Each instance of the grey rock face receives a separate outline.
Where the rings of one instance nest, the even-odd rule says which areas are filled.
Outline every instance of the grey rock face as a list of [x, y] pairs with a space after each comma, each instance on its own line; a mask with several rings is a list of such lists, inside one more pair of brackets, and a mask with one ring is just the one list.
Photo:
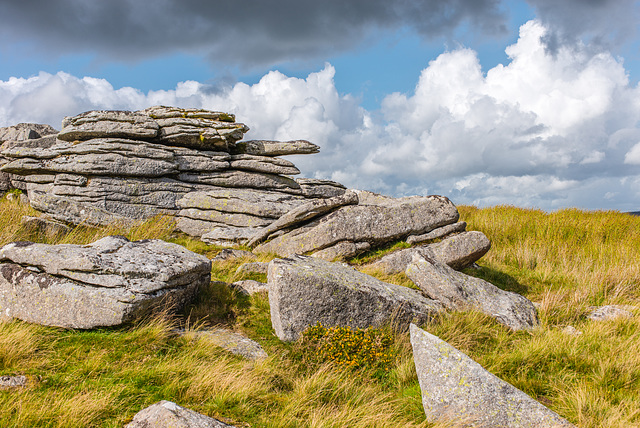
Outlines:
[[272, 324], [277, 336], [284, 341], [295, 341], [306, 328], [319, 322], [326, 326], [348, 326], [355, 328], [378, 327], [392, 321], [398, 325], [406, 327], [412, 321], [425, 322], [443, 309], [442, 305], [423, 296], [417, 291], [404, 287], [386, 283], [343, 265], [303, 256], [295, 256], [288, 259], [275, 259], [270, 263], [268, 273], [269, 298]]
[[59, 139], [67, 141], [82, 140], [86, 140], [94, 138], [117, 138], [150, 139], [158, 135], [159, 126], [154, 120], [145, 115], [127, 111], [89, 111], [73, 117], [66, 117], [62, 123], [62, 129], [58, 136]]
[[210, 282], [210, 262], [206, 257], [193, 253], [178, 245], [158, 240], [151, 240], [130, 242], [125, 237], [111, 236], [85, 246], [65, 244], [61, 245], [36, 244], [28, 242], [19, 242], [6, 245], [0, 249], [0, 311], [5, 317], [14, 317], [30, 322], [72, 328], [89, 328], [122, 324], [143, 313], [152, 305], [167, 297], [175, 299], [177, 303], [183, 303], [192, 296], [196, 289]]
[[470, 231], [454, 235], [437, 243], [432, 244], [428, 246], [437, 260], [446, 264], [454, 269], [461, 269], [473, 263], [478, 260], [489, 251], [491, 244], [488, 238], [482, 232], [476, 231]]
[[7, 127], [0, 127], [0, 142], [11, 141], [22, 141], [34, 139], [39, 139], [39, 138], [58, 133], [58, 131], [49, 125], [44, 124], [26, 123], [20, 123], [16, 125]]
[[453, 224], [437, 228], [425, 234], [417, 235], [412, 235], [407, 238], [407, 243], [412, 244], [416, 244], [424, 242], [435, 239], [441, 238], [452, 233], [456, 233], [465, 231], [467, 225], [466, 222], [459, 222]]
[[315, 179], [299, 178], [295, 180], [300, 187], [303, 196], [310, 198], [330, 198], [339, 196], [345, 193], [346, 189], [343, 185], [334, 181]]
[[237, 281], [229, 285], [231, 288], [243, 294], [248, 296], [252, 295], [256, 293], [264, 292], [268, 292], [268, 284], [253, 280], [240, 280], [242, 281]]
[[290, 210], [266, 227], [262, 229], [248, 241], [247, 245], [252, 246], [262, 241], [275, 232], [310, 220], [314, 218], [332, 211], [342, 206], [356, 204], [358, 203], [358, 197], [356, 193], [349, 191], [341, 195], [331, 198], [314, 200], [298, 206]]
[[259, 156], [244, 154], [231, 155], [230, 167], [234, 169], [251, 171], [274, 174], [292, 175], [296, 175], [300, 173], [299, 169], [292, 163], [286, 160], [273, 157]]
[[264, 156], [276, 156], [302, 154], [313, 154], [319, 152], [319, 148], [320, 147], [305, 140], [297, 140], [284, 142], [263, 140], [248, 140], [236, 144], [235, 151], [240, 154], [246, 154]]
[[407, 268], [406, 274], [429, 298], [439, 301], [447, 308], [453, 310], [463, 310], [467, 308], [473, 308], [493, 317], [499, 322], [514, 330], [529, 329], [538, 325], [536, 309], [531, 301], [518, 294], [502, 290], [484, 280], [466, 275], [457, 271], [427, 255], [414, 254], [411, 263]]
[[310, 256], [328, 261], [343, 260], [360, 254], [370, 249], [372, 245], [367, 242], [358, 242], [342, 241], [334, 245], [315, 252]]
[[22, 225], [27, 229], [33, 231], [37, 231], [46, 235], [47, 236], [61, 236], [65, 235], [71, 231], [71, 228], [65, 224], [57, 221], [41, 217], [23, 216], [21, 220]]
[[[300, 229], [288, 233], [256, 247], [255, 252], [271, 252], [283, 256], [309, 253], [329, 247], [343, 241], [358, 242], [368, 242], [373, 246], [456, 222], [459, 216], [457, 209], [447, 198], [436, 196], [403, 198], [395, 200], [388, 198], [376, 205], [362, 205], [362, 199], [359, 205], [345, 206]], [[359, 193], [359, 199], [363, 193]]]
[[235, 122], [235, 115], [227, 113], [208, 110], [195, 108], [184, 108], [165, 106], [153, 106], [136, 112], [150, 117], [154, 119], [181, 118], [185, 118], [196, 119], [200, 118], [223, 122]]
[[[473, 231], [463, 233], [449, 237], [438, 243], [431, 244], [426, 246], [419, 246], [395, 251], [384, 256], [379, 260], [371, 264], [370, 266], [382, 269], [385, 273], [392, 274], [404, 272], [411, 261], [414, 254], [423, 255], [427, 257], [432, 257], [439, 262], [446, 264], [454, 269], [460, 269], [468, 266], [482, 257], [490, 249], [490, 240], [481, 232]], [[448, 228], [446, 226], [435, 230]]]
[[422, 394], [422, 402], [428, 421], [448, 419], [464, 426], [491, 428], [550, 428], [575, 427], [570, 423], [520, 390], [496, 377], [467, 356], [440, 339], [411, 324], [410, 331], [416, 369]]
[[[232, 247], [244, 244], [253, 236], [258, 229], [257, 228], [241, 227], [225, 226], [217, 225], [213, 227], [209, 226], [205, 231], [206, 225], [203, 228], [204, 233], [201, 233], [201, 240], [210, 245], [217, 245], [223, 247]], [[196, 236], [198, 231], [194, 230], [187, 232], [184, 228], [186, 218], [181, 218], [177, 226], [186, 233]]]
[[235, 428], [218, 420], [198, 413], [169, 401], [163, 400], [142, 410], [134, 416], [133, 420], [124, 428], [220, 428]]
[[261, 345], [245, 336], [227, 329], [219, 328], [208, 329], [210, 330], [184, 332], [179, 333], [188, 337], [204, 338], [216, 346], [225, 349], [233, 354], [252, 361], [263, 359], [269, 357]]
[[220, 251], [212, 260], [212, 262], [216, 262], [230, 260], [238, 258], [243, 258], [254, 259], [258, 258], [254, 254], [250, 252], [245, 250], [231, 249], [227, 248]]

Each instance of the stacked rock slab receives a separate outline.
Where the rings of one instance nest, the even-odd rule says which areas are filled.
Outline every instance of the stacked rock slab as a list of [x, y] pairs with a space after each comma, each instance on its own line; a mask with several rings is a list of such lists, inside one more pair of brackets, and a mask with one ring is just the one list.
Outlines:
[[[55, 135], [58, 131], [49, 125], [28, 123], [20, 123], [13, 126], [0, 128], [0, 152], [13, 146], [18, 145], [29, 147], [49, 147], [55, 140]], [[14, 188], [25, 190], [27, 185], [20, 178], [0, 171], [0, 191], [5, 191]], [[0, 167], [10, 162], [10, 160], [0, 155]], [[45, 138], [52, 135], [53, 137]]]
[[[223, 241], [230, 235], [223, 230], [238, 228], [251, 232], [268, 225], [292, 209], [314, 200], [335, 197], [345, 192], [344, 186], [334, 182], [308, 179], [296, 181], [289, 177], [300, 172], [290, 161], [276, 157], [282, 155], [316, 153], [319, 147], [302, 139], [289, 142], [251, 141], [236, 144], [249, 129], [230, 114], [205, 110], [156, 106], [135, 112], [125, 111], [92, 111], [63, 119], [61, 132], [44, 147], [15, 143], [6, 146], [2, 154], [10, 160], [1, 171], [22, 176], [32, 206], [56, 219], [76, 224], [102, 225], [148, 218], [160, 214], [176, 215], [179, 229], [196, 237], [220, 227]], [[231, 232], [231, 241], [237, 237]]]
[[84, 246], [67, 244], [57, 245], [38, 244], [29, 242], [17, 242], [6, 245], [0, 249], [0, 318], [15, 318], [44, 325], [84, 329], [122, 324], [142, 315], [154, 306], [168, 300], [178, 308], [192, 297], [199, 287], [207, 285], [210, 281], [211, 262], [205, 257], [190, 251], [179, 245], [157, 240], [129, 241], [121, 236], [110, 236]]

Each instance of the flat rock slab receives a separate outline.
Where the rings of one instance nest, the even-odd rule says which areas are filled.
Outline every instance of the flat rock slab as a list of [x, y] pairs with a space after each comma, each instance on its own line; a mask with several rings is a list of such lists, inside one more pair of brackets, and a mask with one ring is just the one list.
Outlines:
[[215, 328], [209, 330], [186, 332], [179, 333], [187, 337], [203, 338], [216, 346], [226, 350], [233, 354], [249, 360], [259, 360], [269, 357], [261, 345], [245, 336], [227, 329], [219, 328]]
[[[334, 245], [342, 241], [357, 242], [367, 242], [374, 246], [456, 222], [459, 217], [457, 209], [446, 197], [436, 196], [414, 197], [395, 199], [381, 197], [379, 204], [362, 205], [362, 199], [359, 205], [344, 206], [305, 226], [256, 247], [255, 252], [275, 253], [280, 256], [311, 253]], [[359, 193], [357, 197], [362, 198], [363, 193]]]
[[424, 323], [443, 310], [442, 305], [425, 297], [415, 290], [381, 281], [342, 264], [329, 262], [315, 258], [299, 256], [284, 259], [275, 259], [270, 263], [268, 273], [269, 298], [272, 325], [278, 337], [284, 341], [295, 341], [304, 329], [319, 322], [326, 326], [347, 326], [355, 328], [379, 327], [392, 321], [400, 327], [406, 327], [413, 321]]
[[502, 290], [486, 281], [456, 271], [444, 264], [425, 254], [414, 254], [412, 260], [406, 271], [407, 276], [430, 298], [439, 301], [450, 310], [464, 310], [470, 308], [478, 310], [494, 318], [500, 323], [514, 330], [530, 329], [538, 325], [537, 310], [531, 301], [518, 294]]
[[257, 293], [264, 292], [268, 292], [269, 288], [268, 284], [253, 280], [240, 280], [242, 281], [237, 281], [229, 285], [231, 288], [245, 295], [249, 296]]
[[305, 140], [282, 141], [260, 140], [248, 140], [246, 141], [238, 142], [234, 149], [236, 153], [264, 156], [274, 156], [318, 153], [320, 149], [317, 145], [311, 143]]
[[82, 140], [87, 140], [93, 138], [101, 138], [108, 137], [142, 139], [150, 139], [158, 136], [159, 126], [153, 119], [146, 115], [127, 111], [89, 111], [73, 117], [64, 117], [62, 124], [62, 129], [58, 136], [59, 139], [67, 141]]
[[224, 423], [218, 420], [201, 414], [180, 406], [170, 401], [163, 400], [142, 410], [134, 416], [133, 420], [124, 428], [228, 428], [234, 428], [233, 426]]
[[192, 252], [179, 245], [158, 240], [130, 241], [121, 236], [110, 236], [84, 246], [67, 244], [53, 245], [18, 242], [6, 245], [0, 249], [0, 316], [17, 318], [39, 324], [82, 329], [122, 324], [144, 313], [152, 306], [167, 298], [174, 300], [178, 306], [190, 298], [198, 288], [209, 283], [211, 263], [207, 258]]
[[423, 407], [429, 421], [450, 420], [460, 426], [491, 428], [558, 428], [575, 426], [512, 385], [496, 377], [466, 355], [442, 340], [411, 324], [410, 332], [415, 364], [421, 390]]
[[437, 228], [427, 233], [419, 235], [412, 235], [407, 238], [406, 242], [413, 245], [428, 241], [442, 238], [449, 234], [454, 233], [464, 232], [467, 226], [466, 222], [458, 222], [453, 224]]

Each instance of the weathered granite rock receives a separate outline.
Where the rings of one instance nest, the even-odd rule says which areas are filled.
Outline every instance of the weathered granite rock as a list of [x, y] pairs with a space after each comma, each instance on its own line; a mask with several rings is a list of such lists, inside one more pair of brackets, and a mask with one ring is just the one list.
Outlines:
[[486, 281], [457, 272], [445, 264], [439, 262], [432, 256], [424, 254], [413, 254], [412, 261], [407, 268], [406, 274], [429, 298], [439, 301], [447, 308], [453, 310], [476, 309], [494, 318], [502, 324], [514, 330], [529, 329], [537, 326], [538, 322], [536, 309], [531, 301], [518, 294], [502, 290]]
[[211, 343], [215, 346], [222, 348], [233, 354], [252, 361], [268, 358], [267, 354], [259, 343], [245, 336], [227, 329], [221, 328], [214, 328], [209, 330], [189, 331], [190, 332], [180, 331], [180, 335], [186, 336], [188, 338], [203, 338]]
[[167, 298], [171, 299], [178, 305], [190, 299], [197, 289], [210, 281], [211, 262], [205, 257], [192, 252], [178, 245], [158, 240], [130, 241], [120, 236], [110, 236], [84, 246], [67, 244], [51, 245], [19, 242], [6, 245], [0, 249], [0, 316], [19, 319], [40, 324], [83, 329], [121, 324], [139, 316], [152, 306]]
[[348, 191], [346, 193], [332, 198], [314, 200], [298, 206], [288, 211], [273, 222], [261, 230], [247, 242], [247, 245], [253, 246], [269, 237], [274, 232], [305, 222], [334, 210], [342, 206], [355, 204], [359, 203], [357, 193]]
[[358, 242], [342, 241], [334, 245], [315, 252], [310, 256], [328, 261], [343, 260], [360, 254], [370, 249], [372, 245], [367, 242]]
[[425, 234], [417, 235], [412, 235], [407, 238], [406, 242], [412, 245], [428, 241], [441, 238], [452, 233], [464, 232], [467, 226], [466, 222], [460, 222], [438, 228], [437, 228]]
[[438, 262], [446, 264], [454, 269], [460, 269], [470, 265], [482, 257], [490, 249], [490, 240], [481, 232], [474, 231], [470, 232], [466, 232], [451, 236], [438, 243], [431, 244], [426, 246], [419, 246], [395, 251], [384, 256], [380, 259], [370, 264], [369, 266], [378, 268], [388, 274], [392, 274], [404, 272], [411, 261], [414, 254], [423, 255], [430, 257], [434, 257]]
[[344, 206], [302, 228], [297, 229], [256, 247], [255, 252], [275, 253], [281, 256], [311, 253], [334, 245], [342, 241], [359, 242], [367, 242], [374, 246], [439, 227], [456, 222], [459, 217], [457, 209], [447, 198], [439, 196], [413, 197], [395, 199], [385, 198], [376, 205], [356, 205]]
[[153, 106], [136, 112], [150, 117], [154, 119], [181, 118], [186, 118], [195, 119], [200, 118], [223, 122], [235, 122], [235, 115], [228, 113], [208, 110], [195, 108], [183, 108], [167, 106]]
[[58, 131], [49, 125], [44, 124], [26, 123], [20, 123], [16, 125], [5, 127], [0, 127], [0, 143], [7, 141], [22, 141], [36, 139], [58, 133]]
[[135, 415], [132, 421], [125, 426], [125, 428], [225, 428], [235, 428], [232, 426], [224, 423], [218, 420], [198, 413], [169, 401], [163, 400], [142, 410]]
[[246, 263], [239, 266], [236, 271], [238, 273], [267, 273], [269, 262], [249, 262], [251, 263]]
[[594, 306], [589, 308], [591, 311], [587, 316], [588, 319], [595, 321], [605, 321], [612, 320], [620, 318], [630, 318], [634, 316], [632, 310], [636, 309], [635, 307], [628, 305], [606, 305], [601, 307]]
[[252, 253], [250, 251], [234, 249], [227, 248], [220, 251], [211, 261], [214, 262], [225, 261], [238, 258], [245, 258], [255, 260], [257, 257]]
[[328, 180], [302, 178], [294, 179], [300, 187], [303, 196], [310, 198], [330, 198], [342, 195], [346, 192], [346, 187], [341, 184], [334, 181]]
[[269, 289], [268, 284], [253, 280], [240, 280], [242, 281], [237, 281], [229, 285], [231, 288], [243, 294], [248, 296], [252, 295], [256, 293], [264, 292], [268, 292]]
[[248, 140], [236, 144], [235, 151], [240, 154], [246, 154], [264, 156], [278, 156], [285, 155], [308, 154], [319, 153], [319, 147], [305, 140], [298, 140], [282, 142], [278, 141], [258, 140]]
[[415, 365], [422, 394], [422, 402], [428, 420], [432, 422], [443, 419], [466, 426], [489, 428], [550, 428], [575, 427], [570, 423], [520, 390], [496, 377], [466, 355], [447, 343], [412, 324], [410, 328], [411, 342], [413, 349]]
[[424, 323], [443, 309], [442, 305], [425, 297], [415, 290], [404, 287], [386, 283], [338, 263], [330, 263], [319, 259], [301, 256], [294, 256], [287, 259], [275, 259], [270, 263], [268, 273], [269, 298], [272, 324], [277, 336], [284, 341], [295, 341], [306, 328], [319, 322], [326, 326], [348, 326], [355, 328], [377, 327], [392, 322], [401, 327], [407, 327], [413, 320]]
[[143, 139], [150, 139], [154, 138], [158, 135], [159, 127], [158, 123], [146, 115], [128, 111], [89, 111], [73, 117], [64, 117], [62, 124], [62, 129], [58, 136], [59, 139], [67, 141], [84, 140], [88, 140], [94, 138], [120, 138]]
[[246, 188], [211, 188], [205, 191], [196, 191], [185, 194], [182, 198], [176, 201], [176, 205], [180, 208], [185, 209], [212, 210], [219, 212], [246, 214], [259, 217], [277, 219], [291, 210], [304, 204], [307, 200], [300, 196], [279, 192]]
[[210, 173], [182, 173], [178, 175], [178, 179], [185, 182], [205, 184], [219, 187], [260, 189], [284, 191], [295, 194], [301, 194], [300, 186], [291, 178], [274, 174], [260, 173], [249, 171], [230, 170]]
[[26, 386], [27, 382], [27, 377], [23, 375], [17, 376], [0, 376], [0, 390], [7, 389], [18, 388]]
[[489, 251], [491, 244], [488, 238], [482, 232], [476, 231], [469, 231], [454, 235], [437, 243], [432, 244], [428, 246], [437, 260], [446, 264], [454, 269], [461, 269], [473, 263], [478, 260]]
[[201, 235], [201, 240], [210, 245], [215, 245], [223, 247], [232, 247], [244, 244], [253, 236], [258, 229], [257, 228], [224, 226], [220, 225], [214, 225], [208, 222], [194, 223], [187, 222], [187, 220], [194, 222], [199, 220], [191, 220], [181, 216], [177, 224], [179, 229], [193, 236]]
[[23, 216], [21, 220], [22, 225], [26, 230], [35, 231], [45, 234], [47, 236], [62, 236], [68, 234], [72, 228], [61, 222], [41, 217]]
[[292, 163], [286, 160], [273, 157], [260, 156], [244, 154], [231, 155], [230, 163], [230, 167], [234, 169], [251, 171], [274, 174], [292, 175], [296, 175], [300, 173], [299, 169]]
[[230, 145], [241, 139], [249, 129], [243, 123], [232, 123], [203, 118], [194, 118], [172, 117], [168, 118], [156, 119], [155, 121], [160, 127], [156, 141], [166, 145], [186, 147], [205, 150], [215, 150], [230, 151]]

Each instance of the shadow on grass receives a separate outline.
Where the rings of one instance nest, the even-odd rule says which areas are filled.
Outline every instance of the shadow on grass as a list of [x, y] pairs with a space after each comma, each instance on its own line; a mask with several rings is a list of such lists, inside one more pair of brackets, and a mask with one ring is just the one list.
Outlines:
[[482, 265], [481, 269], [469, 268], [463, 269], [462, 272], [468, 275], [482, 279], [490, 283], [503, 290], [517, 293], [525, 296], [529, 291], [529, 287], [521, 283], [513, 277], [503, 272]]

